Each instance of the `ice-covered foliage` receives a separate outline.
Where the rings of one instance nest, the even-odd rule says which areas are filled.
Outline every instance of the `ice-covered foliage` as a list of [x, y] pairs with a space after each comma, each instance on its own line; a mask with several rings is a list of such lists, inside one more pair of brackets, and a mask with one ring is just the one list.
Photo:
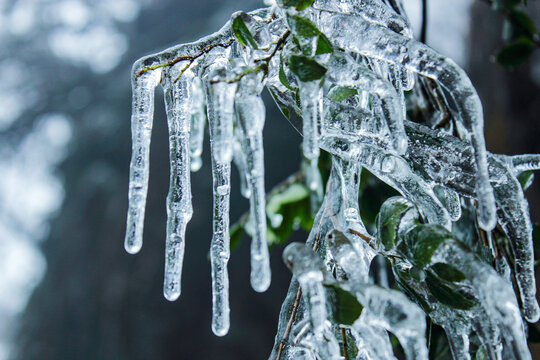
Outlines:
[[[149, 155], [155, 87], [160, 84], [164, 90], [169, 130], [170, 154], [170, 186], [167, 202], [167, 227], [164, 296], [171, 301], [179, 297], [186, 227], [192, 215], [190, 172], [200, 169], [205, 124], [208, 119], [212, 159], [214, 205], [213, 236], [210, 249], [213, 293], [212, 329], [217, 336], [225, 335], [229, 328], [228, 279], [231, 233], [229, 222], [231, 162], [240, 171], [242, 194], [250, 200], [250, 213], [233, 227], [234, 237], [244, 228], [251, 236], [251, 283], [254, 290], [264, 292], [270, 284], [268, 245], [299, 223], [312, 229], [306, 244], [291, 244], [284, 250], [284, 260], [294, 276], [281, 312], [272, 359], [395, 359], [389, 334], [397, 338], [407, 359], [427, 359], [426, 317], [445, 330], [454, 359], [486, 356], [490, 359], [530, 359], [525, 337], [526, 323], [539, 320], [533, 265], [532, 227], [523, 191], [532, 179], [530, 171], [540, 169], [540, 155], [507, 156], [488, 154], [484, 143], [482, 105], [466, 73], [453, 62], [413, 38], [409, 22], [398, 0], [279, 0], [251, 13], [237, 12], [221, 30], [194, 43], [179, 45], [136, 61], [133, 70], [133, 152], [130, 171], [129, 206], [125, 247], [132, 254], [141, 249], [149, 169]], [[280, 188], [265, 196], [262, 130], [265, 122], [265, 107], [260, 94], [266, 86], [285, 115], [303, 135], [302, 173], [287, 180]], [[360, 211], [362, 170], [367, 171], [402, 195], [385, 201], [374, 223], [367, 223]], [[315, 217], [309, 225], [310, 212], [301, 216], [283, 210], [287, 205], [306, 201]], [[378, 286], [370, 275], [373, 259], [383, 256], [389, 264], [379, 262]], [[319, 161], [321, 149], [331, 155], [330, 170]], [[388, 288], [387, 266], [393, 272], [396, 288]]]

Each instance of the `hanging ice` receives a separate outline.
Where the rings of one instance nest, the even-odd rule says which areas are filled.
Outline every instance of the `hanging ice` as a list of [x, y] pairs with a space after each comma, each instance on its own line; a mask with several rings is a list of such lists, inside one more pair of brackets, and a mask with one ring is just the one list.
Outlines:
[[[242, 195], [250, 200], [250, 210], [246, 222], [251, 236], [251, 283], [254, 290], [264, 292], [270, 284], [262, 129], [265, 122], [265, 107], [260, 95], [265, 86], [294, 126], [302, 133], [302, 177], [309, 189], [315, 221], [306, 245], [293, 244], [286, 248], [284, 259], [294, 276], [282, 309], [271, 359], [337, 359], [347, 355], [347, 341], [352, 341], [360, 359], [394, 358], [388, 332], [397, 337], [408, 359], [427, 359], [424, 316], [420, 308], [446, 331], [454, 359], [471, 359], [471, 344], [481, 342], [481, 352], [491, 359], [529, 359], [521, 316], [532, 323], [540, 317], [535, 288], [532, 227], [523, 191], [533, 181], [529, 171], [540, 170], [540, 155], [502, 156], [485, 151], [482, 107], [475, 90], [464, 71], [453, 62], [413, 38], [410, 26], [399, 0], [317, 0], [313, 2], [276, 0], [268, 7], [248, 13], [236, 12], [220, 31], [191, 44], [179, 45], [137, 61], [133, 69], [132, 156], [130, 170], [129, 202], [125, 249], [136, 254], [142, 245], [155, 86], [161, 83], [165, 94], [170, 148], [170, 186], [167, 198], [167, 232], [165, 258], [164, 296], [171, 301], [179, 297], [186, 227], [192, 215], [190, 172], [200, 169], [206, 119], [209, 125], [213, 183], [213, 235], [210, 247], [213, 307], [212, 330], [223, 337], [230, 327], [228, 289], [230, 181], [232, 161], [239, 170]], [[359, 202], [362, 172], [368, 171], [404, 196], [388, 199], [380, 210], [376, 224], [364, 224]], [[347, 325], [333, 317], [337, 291], [346, 292], [363, 310]], [[377, 254], [382, 274], [391, 268], [403, 293], [374, 285], [368, 271]], [[331, 154], [331, 170], [324, 191], [319, 160], [321, 149]], [[411, 91], [408, 101], [419, 108], [422, 116], [408, 121], [405, 91]], [[511, 281], [518, 286], [514, 294]]]

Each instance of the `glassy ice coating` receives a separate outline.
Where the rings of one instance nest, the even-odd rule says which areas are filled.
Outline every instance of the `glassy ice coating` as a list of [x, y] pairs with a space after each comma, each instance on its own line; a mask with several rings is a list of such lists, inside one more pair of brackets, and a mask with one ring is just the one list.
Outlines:
[[[239, 169], [241, 194], [250, 200], [250, 211], [244, 223], [252, 238], [250, 282], [254, 290], [261, 292], [269, 288], [271, 275], [267, 242], [268, 223], [263, 144], [265, 107], [260, 94], [266, 86], [284, 114], [302, 135], [302, 178], [308, 190], [315, 222], [305, 245], [292, 243], [285, 250], [283, 259], [294, 275], [281, 311], [272, 359], [342, 359], [352, 345], [359, 359], [394, 359], [389, 333], [395, 334], [408, 359], [427, 359], [425, 314], [445, 330], [454, 359], [471, 359], [471, 349], [481, 348], [474, 356], [492, 359], [529, 359], [522, 318], [535, 323], [540, 317], [535, 288], [532, 226], [524, 193], [533, 178], [530, 172], [540, 169], [540, 154], [509, 156], [490, 154], [485, 149], [482, 106], [469, 78], [454, 62], [413, 38], [411, 27], [399, 0], [328, 0], [304, 1], [274, 0], [269, 7], [248, 13], [238, 12], [218, 32], [193, 43], [178, 45], [136, 61], [132, 74], [133, 99], [132, 122], [133, 151], [130, 169], [129, 201], [125, 248], [130, 253], [137, 253], [142, 245], [155, 86], [163, 85], [169, 132], [170, 186], [167, 201], [167, 235], [165, 247], [164, 295], [171, 301], [179, 297], [186, 228], [192, 216], [190, 172], [200, 169], [205, 126], [208, 119], [213, 182], [213, 234], [210, 247], [213, 304], [212, 327], [215, 334], [223, 337], [229, 330], [228, 263], [230, 256], [230, 223], [231, 162]], [[359, 200], [362, 196], [361, 174], [366, 170], [401, 194], [385, 201], [375, 222], [364, 224]], [[331, 154], [330, 174], [324, 190], [319, 159], [321, 149]], [[390, 267], [401, 292], [387, 288]], [[369, 270], [376, 257], [380, 275], [373, 279]], [[344, 316], [342, 302], [344, 298], [353, 309]], [[408, 119], [409, 109], [422, 114]]]

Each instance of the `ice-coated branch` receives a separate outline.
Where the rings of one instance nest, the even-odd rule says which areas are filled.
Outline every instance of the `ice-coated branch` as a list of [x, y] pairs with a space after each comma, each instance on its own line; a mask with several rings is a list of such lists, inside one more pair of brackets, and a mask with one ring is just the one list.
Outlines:
[[[540, 170], [540, 155], [503, 156], [488, 153], [485, 148], [482, 105], [468, 75], [452, 61], [414, 39], [410, 24], [399, 0], [275, 0], [271, 6], [248, 13], [236, 12], [218, 32], [192, 43], [178, 45], [136, 61], [132, 71], [133, 104], [132, 117], [133, 150], [130, 168], [129, 199], [125, 249], [136, 254], [142, 246], [155, 87], [162, 84], [169, 132], [170, 182], [167, 203], [167, 234], [165, 248], [164, 295], [169, 301], [179, 297], [186, 228], [193, 214], [189, 171], [200, 170], [206, 121], [209, 129], [213, 184], [213, 234], [210, 246], [212, 285], [212, 329], [219, 337], [229, 332], [229, 285], [231, 162], [239, 169], [241, 194], [249, 199], [250, 211], [240, 222], [252, 237], [250, 278], [253, 289], [261, 293], [269, 288], [271, 279], [267, 234], [274, 235], [277, 214], [266, 215], [268, 201], [265, 188], [263, 129], [267, 112], [260, 93], [267, 87], [283, 112], [303, 137], [301, 148], [303, 158], [301, 178], [310, 190], [311, 207], [314, 223], [305, 244], [290, 244], [282, 257], [294, 275], [281, 310], [275, 344], [270, 359], [341, 359], [348, 356], [346, 342], [351, 341], [359, 359], [395, 359], [388, 333], [396, 335], [408, 359], [427, 359], [425, 314], [445, 330], [454, 359], [471, 359], [471, 345], [480, 343], [489, 359], [529, 359], [522, 317], [534, 323], [540, 316], [536, 295], [531, 221], [523, 191], [532, 180], [529, 171]], [[364, 195], [360, 178], [365, 170], [404, 196], [386, 199], [375, 220], [368, 220], [360, 203]], [[374, 285], [370, 269], [375, 256], [381, 272], [391, 269], [402, 292]], [[421, 110], [426, 126], [407, 120], [408, 110]], [[331, 155], [330, 169], [319, 159], [322, 149]], [[329, 172], [325, 190], [320, 170]], [[413, 94], [406, 102], [405, 93], [412, 90]]]

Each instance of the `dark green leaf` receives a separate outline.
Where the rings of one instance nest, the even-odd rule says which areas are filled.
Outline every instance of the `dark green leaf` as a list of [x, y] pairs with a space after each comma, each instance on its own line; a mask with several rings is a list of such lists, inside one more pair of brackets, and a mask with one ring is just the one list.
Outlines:
[[397, 241], [396, 236], [397, 238], [398, 227], [403, 216], [412, 207], [403, 197], [392, 197], [386, 201], [381, 207], [379, 214], [376, 221], [378, 233], [378, 238], [380, 242], [386, 250], [390, 250], [394, 248]]
[[280, 0], [280, 4], [285, 7], [295, 7], [297, 11], [298, 10], [304, 10], [309, 7], [313, 4], [314, 0]]
[[292, 91], [296, 90], [291, 86], [284, 69], [283, 57], [281, 56], [280, 55], [280, 59], [279, 78], [280, 82], [288, 89]]
[[325, 35], [321, 33], [318, 38], [317, 40], [317, 44], [316, 55], [319, 55], [333, 52], [333, 48], [332, 44], [329, 40]]
[[289, 108], [285, 107], [282, 107], [280, 108], [282, 112], [287, 119], [290, 119], [290, 114], [291, 116]]
[[328, 97], [332, 100], [338, 102], [340, 102], [350, 97], [351, 96], [358, 94], [358, 91], [354, 88], [338, 86], [333, 86], [328, 93]]
[[441, 226], [435, 225], [428, 225], [422, 224], [416, 226], [407, 233], [405, 244], [409, 251], [415, 264], [419, 267], [424, 268], [431, 263], [431, 258], [440, 245], [447, 240], [455, 240], [450, 232]]
[[476, 302], [467, 298], [460, 293], [449, 286], [442, 283], [441, 280], [434, 275], [430, 272], [427, 272], [426, 281], [427, 286], [432, 295], [441, 303], [453, 308], [463, 310], [468, 310], [475, 306]]
[[231, 227], [230, 232], [230, 250], [232, 251], [238, 247], [241, 242], [245, 232], [243, 227], [241, 223], [236, 223]]
[[532, 40], [536, 32], [534, 23], [528, 15], [524, 12], [518, 9], [514, 8], [509, 12], [508, 19], [512, 28], [512, 35], [514, 39], [520, 36], [525, 36]]
[[293, 55], [289, 59], [289, 68], [302, 82], [306, 82], [318, 80], [324, 77], [327, 69], [321, 65], [311, 58], [305, 56]]
[[242, 16], [247, 14], [240, 14], [234, 18], [232, 22], [232, 28], [235, 35], [239, 42], [246, 46], [250, 46], [255, 49], [258, 49], [258, 46], [253, 37], [250, 31], [242, 18]]
[[399, 270], [394, 267], [394, 272], [397, 276], [395, 280], [396, 280], [397, 284], [402, 291], [411, 299], [422, 308], [424, 312], [429, 313], [432, 311], [430, 304], [408, 284], [407, 279], [410, 279], [411, 275]]
[[437, 263], [429, 267], [442, 279], [451, 282], [459, 282], [465, 280], [466, 276], [460, 271], [454, 267], [448, 264], [442, 263]]
[[360, 316], [363, 309], [362, 303], [361, 305], [355, 296], [349, 292], [336, 285], [332, 284], [333, 285], [325, 285], [328, 295], [333, 299], [332, 303], [333, 305], [332, 314], [336, 323], [344, 325], [352, 325]]
[[497, 54], [497, 62], [502, 65], [508, 67], [514, 67], [522, 64], [528, 60], [530, 56], [535, 50], [535, 45], [533, 41], [525, 36], [522, 36], [516, 40], [506, 44]]
[[525, 171], [520, 174], [519, 174], [517, 178], [520, 183], [523, 190], [526, 190], [532, 183], [534, 179], [534, 172], [532, 171]]

